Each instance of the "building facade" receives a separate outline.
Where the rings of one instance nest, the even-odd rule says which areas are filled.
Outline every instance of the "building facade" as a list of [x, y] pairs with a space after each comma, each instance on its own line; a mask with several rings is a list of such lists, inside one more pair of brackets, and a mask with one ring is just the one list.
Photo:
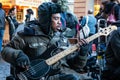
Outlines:
[[[101, 4], [102, 1], [107, 1], [105, 0], [74, 0], [74, 12], [77, 16], [79, 18], [81, 16], [83, 16], [87, 14], [88, 9], [93, 9], [94, 13], [95, 16], [99, 11]], [[119, 1], [120, 3], [120, 0], [118, 0]]]
[[75, 0], [74, 3], [74, 12], [77, 16], [79, 18], [81, 16], [83, 16], [87, 14], [88, 9], [92, 9], [94, 12], [94, 14], [98, 14], [97, 13], [100, 7], [101, 0]]

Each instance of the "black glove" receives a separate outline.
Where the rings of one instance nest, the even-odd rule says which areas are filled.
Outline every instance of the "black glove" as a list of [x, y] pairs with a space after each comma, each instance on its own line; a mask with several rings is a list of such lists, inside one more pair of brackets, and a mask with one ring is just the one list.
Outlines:
[[16, 65], [23, 68], [27, 68], [30, 64], [30, 60], [29, 60], [28, 56], [23, 53], [19, 53], [19, 54], [16, 60]]

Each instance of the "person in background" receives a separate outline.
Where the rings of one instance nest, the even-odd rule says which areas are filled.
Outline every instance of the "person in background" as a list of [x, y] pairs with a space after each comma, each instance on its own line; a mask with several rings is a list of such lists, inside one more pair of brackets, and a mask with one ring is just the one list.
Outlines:
[[106, 18], [107, 14], [106, 16], [104, 9], [105, 11], [105, 8], [106, 4], [110, 1], [106, 0], [103, 0], [101, 3], [101, 4], [98, 14], [95, 15], [95, 16], [97, 20], [102, 19], [106, 19]]
[[[29, 66], [31, 70], [32, 67], [34, 66], [30, 65], [30, 62], [34, 60], [43, 59], [45, 60], [52, 57], [53, 55], [58, 54], [59, 50], [60, 51], [64, 49], [61, 49], [61, 44], [62, 42], [65, 44], [66, 41], [65, 41], [60, 37], [58, 40], [54, 39], [55, 37], [55, 33], [60, 31], [61, 26], [61, 22], [60, 17], [61, 19], [60, 12], [61, 14], [61, 9], [59, 5], [51, 2], [43, 2], [38, 8], [38, 18], [39, 18], [37, 22], [33, 24], [31, 24], [31, 27], [27, 26], [25, 26], [23, 31], [18, 32], [16, 36], [4, 47], [2, 51], [2, 55], [3, 59], [9, 63], [13, 66], [15, 67], [19, 74], [19, 71], [23, 71], [19, 69], [23, 68], [25, 70], [29, 70]], [[46, 78], [46, 80], [78, 80], [78, 79], [75, 74], [74, 76], [72, 73], [65, 74], [67, 73], [63, 73], [64, 70], [62, 66], [64, 64], [65, 66], [67, 58], [67, 56], [56, 63], [52, 65], [51, 65], [49, 73], [45, 76], [41, 78]], [[80, 54], [78, 49], [77, 53], [78, 55], [72, 59], [77, 61], [78, 63], [78, 65], [82, 66], [83, 65], [78, 62], [80, 62], [79, 54]], [[84, 40], [81, 40], [77, 43], [81, 46], [86, 46], [87, 42], [87, 41], [83, 39]], [[39, 66], [36, 65], [39, 69], [43, 67], [43, 65]], [[26, 75], [25, 76], [29, 79], [27, 80], [32, 80]], [[38, 69], [34, 69], [36, 74], [37, 70]], [[57, 50], [57, 53], [54, 53], [52, 52], [56, 52]], [[67, 47], [68, 47], [67, 43], [66, 46]], [[76, 64], [74, 61], [74, 65]], [[14, 73], [12, 74], [16, 74], [18, 73]], [[39, 80], [41, 79], [37, 79], [35, 80]], [[62, 41], [60, 43], [59, 42], [59, 41]], [[13, 69], [12, 71], [14, 72]], [[31, 74], [32, 75], [35, 73]], [[38, 75], [34, 75], [36, 76]], [[19, 67], [16, 67], [17, 66]], [[40, 71], [41, 73], [41, 70]]]
[[115, 22], [117, 21], [120, 20], [120, 15], [119, 17], [120, 13], [119, 11], [120, 7], [119, 8], [120, 5], [118, 0], [107, 0], [109, 1], [105, 4], [104, 13], [106, 16], [106, 20], [108, 21], [108, 25], [109, 24], [115, 23], [114, 22], [109, 22], [108, 17], [108, 15], [109, 17], [112, 12], [115, 17]]
[[114, 8], [114, 13], [116, 20], [119, 20], [119, 14], [118, 9], [119, 11], [119, 4], [118, 6], [119, 2], [118, 0], [108, 0], [108, 1], [105, 5], [104, 11], [106, 15], [109, 15], [111, 13], [113, 6]]
[[34, 17], [34, 13], [32, 9], [27, 9], [26, 12], [27, 10], [27, 14], [24, 16], [26, 17], [25, 21], [21, 24], [19, 26], [16, 30], [14, 34], [15, 37], [17, 35], [17, 31], [18, 32], [22, 30], [24, 30], [24, 25], [31, 27], [28, 25], [34, 24], [35, 23], [37, 19]]
[[25, 22], [31, 21], [37, 19], [34, 17], [34, 13], [32, 9], [27, 9], [26, 12], [27, 10], [27, 14], [24, 16], [26, 17]]
[[16, 11], [14, 7], [10, 9], [7, 17], [6, 18], [9, 24], [9, 31], [10, 41], [12, 39], [13, 35], [19, 24], [16, 18]]
[[5, 28], [5, 19], [6, 15], [4, 10], [2, 8], [2, 3], [0, 3], [0, 59], [1, 57], [1, 52], [3, 39]]
[[[96, 33], [96, 27], [95, 27], [97, 23], [97, 20], [93, 14], [93, 10], [91, 9], [88, 10], [88, 15], [87, 16], [85, 16], [82, 18], [82, 21], [81, 21], [81, 27], [83, 27], [86, 24], [86, 19], [88, 19], [88, 23], [87, 24], [90, 30], [89, 36], [93, 35], [94, 34]], [[92, 50], [91, 47], [92, 47], [93, 41], [90, 42], [89, 44], [89, 53], [92, 53]], [[88, 18], [87, 18], [88, 17]]]

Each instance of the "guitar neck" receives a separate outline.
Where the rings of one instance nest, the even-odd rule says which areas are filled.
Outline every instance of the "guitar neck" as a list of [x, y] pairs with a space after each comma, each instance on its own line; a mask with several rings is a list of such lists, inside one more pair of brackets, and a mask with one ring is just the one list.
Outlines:
[[86, 39], [89, 43], [90, 42], [95, 39], [99, 37], [100, 35], [101, 37], [100, 33], [97, 33], [91, 36]]
[[[49, 65], [51, 65], [55, 63], [62, 58], [75, 51], [79, 48], [79, 44], [75, 44], [75, 45], [70, 47], [67, 49], [57, 54], [50, 58], [46, 60], [46, 63]], [[99, 33], [97, 33], [87, 38], [86, 40], [89, 42], [95, 39], [100, 36]]]

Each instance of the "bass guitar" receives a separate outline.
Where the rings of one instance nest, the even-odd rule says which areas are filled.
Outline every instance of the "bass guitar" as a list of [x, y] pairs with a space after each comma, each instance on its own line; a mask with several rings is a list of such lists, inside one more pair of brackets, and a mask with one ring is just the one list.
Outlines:
[[[50, 69], [50, 65], [54, 64], [55, 63], [64, 57], [70, 54], [75, 51], [80, 47], [79, 44], [75, 44], [75, 45], [68, 47], [69, 48], [51, 57], [46, 60], [40, 61], [42, 60], [35, 60], [31, 62], [31, 67], [29, 69], [22, 72], [19, 72], [19, 74], [17, 74], [17, 76], [19, 79], [20, 80], [34, 80], [39, 79], [44, 76], [48, 73]], [[108, 36], [112, 31], [117, 29], [117, 27], [115, 26], [109, 26], [105, 28], [100, 28], [100, 30], [95, 34], [85, 39], [88, 41], [89, 42], [101, 36]]]

